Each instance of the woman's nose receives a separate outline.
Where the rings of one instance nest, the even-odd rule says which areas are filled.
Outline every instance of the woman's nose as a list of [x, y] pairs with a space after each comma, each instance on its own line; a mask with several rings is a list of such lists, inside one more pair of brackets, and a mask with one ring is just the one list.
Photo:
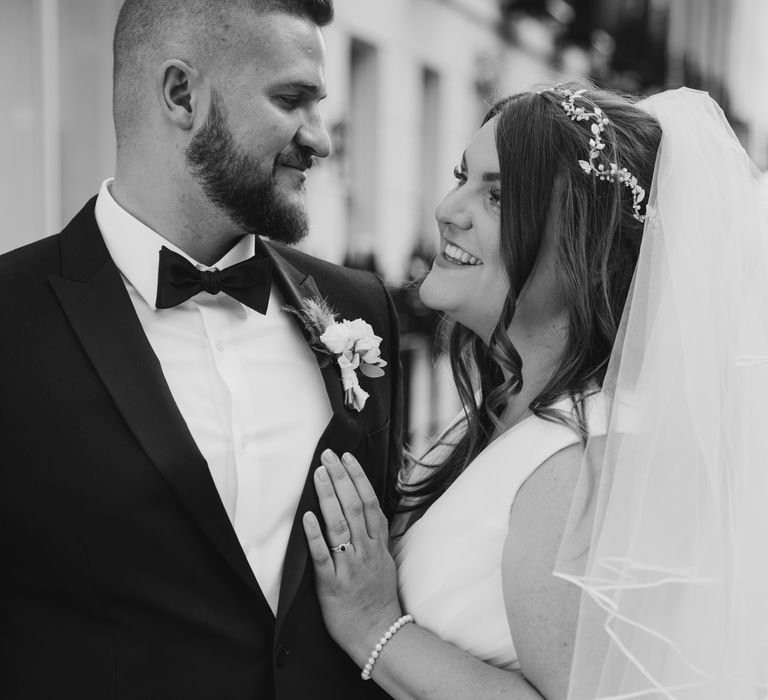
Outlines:
[[452, 225], [460, 229], [467, 229], [471, 227], [471, 217], [460, 193], [460, 190], [453, 190], [446, 195], [436, 208], [435, 213], [435, 218], [439, 224], [443, 224]]

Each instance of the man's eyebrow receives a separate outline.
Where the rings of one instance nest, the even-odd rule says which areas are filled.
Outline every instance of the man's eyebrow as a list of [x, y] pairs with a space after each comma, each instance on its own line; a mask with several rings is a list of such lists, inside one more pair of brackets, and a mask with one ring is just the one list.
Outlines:
[[318, 97], [318, 99], [323, 99], [328, 95], [324, 87], [324, 86], [299, 80], [291, 80], [283, 82], [277, 83], [272, 86], [273, 90], [290, 89], [299, 90], [308, 94]]

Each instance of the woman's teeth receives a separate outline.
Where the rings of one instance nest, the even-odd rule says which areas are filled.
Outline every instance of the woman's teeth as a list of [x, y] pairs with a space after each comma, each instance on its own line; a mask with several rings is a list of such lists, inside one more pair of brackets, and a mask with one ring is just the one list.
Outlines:
[[461, 265], [483, 265], [482, 261], [464, 250], [455, 245], [448, 243], [445, 248], [444, 255], [450, 262]]

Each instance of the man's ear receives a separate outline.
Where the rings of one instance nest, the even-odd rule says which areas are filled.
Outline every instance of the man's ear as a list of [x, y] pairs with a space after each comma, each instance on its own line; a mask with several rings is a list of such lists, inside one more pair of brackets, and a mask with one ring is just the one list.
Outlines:
[[199, 72], [184, 61], [177, 59], [169, 59], [161, 65], [159, 76], [159, 90], [162, 111], [167, 118], [181, 129], [188, 130], [194, 126], [196, 113], [200, 105], [199, 92], [201, 88], [201, 81]]

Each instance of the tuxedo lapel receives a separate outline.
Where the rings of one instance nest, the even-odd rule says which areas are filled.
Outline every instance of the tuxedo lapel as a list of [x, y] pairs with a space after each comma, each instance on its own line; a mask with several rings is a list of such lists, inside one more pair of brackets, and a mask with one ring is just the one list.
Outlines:
[[[312, 276], [299, 271], [282, 256], [271, 248], [265, 246], [267, 253], [272, 257], [274, 265], [274, 279], [287, 305], [297, 309], [302, 309], [305, 300], [323, 298]], [[324, 439], [329, 429], [356, 433], [360, 431], [358, 413], [346, 407], [339, 367], [335, 362], [320, 362], [321, 356], [317, 356], [322, 376], [334, 415], [323, 436]], [[308, 331], [298, 316], [292, 315], [305, 338], [309, 342]]]
[[[321, 294], [312, 276], [299, 271], [277, 252], [267, 247], [268, 254], [272, 257], [274, 265], [274, 279], [287, 305], [296, 309], [301, 310], [306, 299], [322, 299]], [[338, 367], [332, 362], [326, 362], [320, 366], [325, 386], [334, 415], [347, 413], [344, 403], [344, 394]], [[309, 339], [307, 330], [303, 323], [297, 316], [292, 316], [308, 343]]]
[[92, 200], [61, 234], [62, 276], [51, 276], [50, 282], [66, 315], [98, 374], [130, 429], [173, 491], [213, 545], [249, 588], [267, 604], [244, 555], [219, 497], [206, 462], [196, 445], [175, 403], [159, 363], [143, 331], [118, 270], [109, 256], [94, 217]]
[[[307, 568], [308, 552], [302, 522], [303, 515], [308, 509], [319, 515], [319, 504], [314, 486], [313, 475], [315, 467], [320, 466], [320, 454], [328, 448], [340, 454], [345, 451], [355, 454], [367, 434], [361, 425], [360, 414], [348, 408], [345, 404], [339, 368], [335, 362], [328, 362], [321, 366], [321, 371], [333, 412], [333, 416], [319, 440], [311, 462], [295, 516], [287, 547], [280, 590], [276, 626], [276, 639]], [[274, 262], [274, 279], [287, 305], [301, 309], [306, 298], [323, 298], [312, 276], [298, 270], [270, 246], [264, 246]], [[306, 329], [300, 319], [295, 318], [303, 334], [308, 339]]]

